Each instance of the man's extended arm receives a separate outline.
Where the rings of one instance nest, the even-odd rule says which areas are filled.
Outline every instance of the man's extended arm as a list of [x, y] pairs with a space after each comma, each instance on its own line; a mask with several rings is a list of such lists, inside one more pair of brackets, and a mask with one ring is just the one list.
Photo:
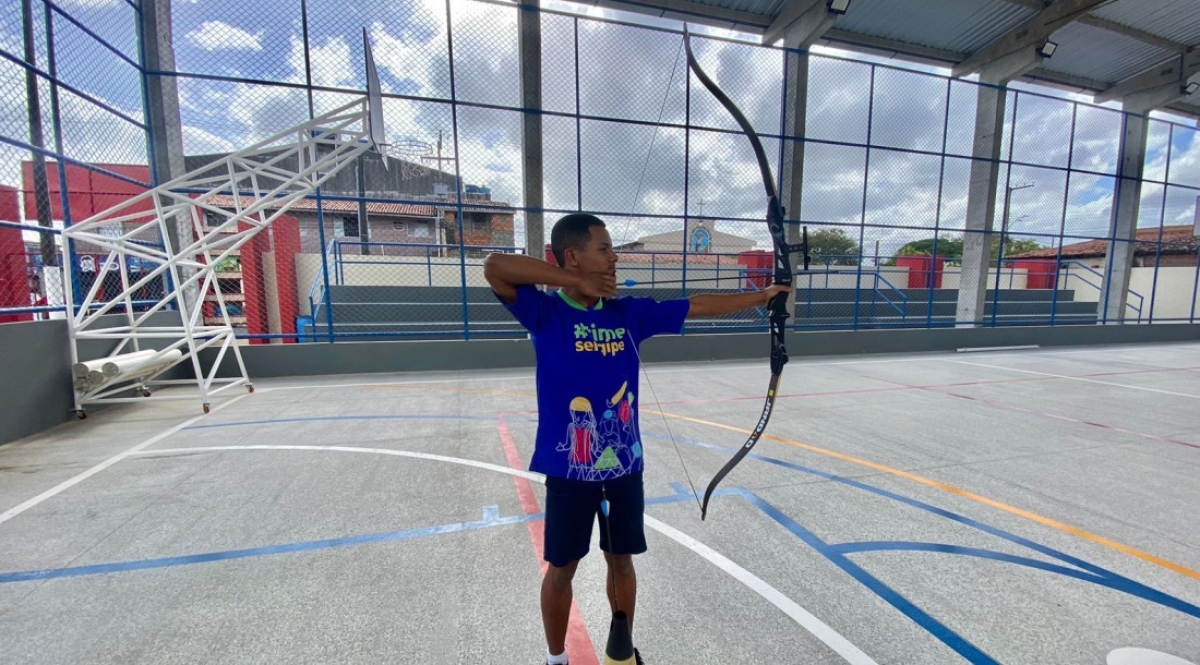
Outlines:
[[793, 288], [786, 286], [774, 285], [760, 291], [754, 291], [732, 294], [700, 294], [689, 297], [690, 307], [687, 315], [688, 319], [715, 317], [737, 312], [757, 306], [765, 306], [774, 295], [782, 291], [790, 293]]
[[484, 260], [484, 276], [495, 293], [504, 301], [510, 303], [515, 302], [517, 294], [516, 289], [520, 285], [549, 284], [578, 289], [590, 297], [612, 297], [616, 295], [615, 278], [586, 275], [562, 269], [547, 262], [530, 256], [514, 254], [492, 253]]

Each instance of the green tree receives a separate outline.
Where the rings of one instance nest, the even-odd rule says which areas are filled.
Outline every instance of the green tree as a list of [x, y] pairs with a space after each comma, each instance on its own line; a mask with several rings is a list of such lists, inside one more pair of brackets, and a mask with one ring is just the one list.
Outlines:
[[[956, 237], [944, 236], [936, 239], [936, 249], [938, 255], [953, 263], [961, 260], [963, 248], [963, 242], [961, 236]], [[906, 243], [896, 251], [895, 256], [930, 255], [934, 253], [935, 238], [928, 238]], [[881, 263], [885, 266], [895, 266], [897, 261], [892, 256]]]
[[808, 236], [809, 253], [814, 265], [857, 265], [860, 252], [860, 247], [856, 240], [842, 229], [817, 229], [809, 231]]
[[[937, 254], [951, 264], [960, 264], [963, 253], [963, 241], [962, 236], [945, 236], [937, 239]], [[1015, 239], [1008, 236], [1005, 240], [1005, 247], [1004, 256], [1008, 257], [1038, 250], [1046, 247], [1034, 239]], [[926, 238], [905, 244], [896, 251], [895, 256], [926, 255], [933, 254], [934, 246], [934, 238]], [[998, 259], [1000, 242], [998, 234], [992, 237], [989, 255], [993, 261]], [[883, 261], [882, 265], [889, 266], [897, 265], [894, 257]]]
[[[1006, 239], [1004, 256], [1009, 257], [1035, 251], [1046, 248], [1046, 246], [1033, 239], [1014, 239], [1010, 237]], [[992, 259], [997, 258], [998, 241], [993, 241]]]

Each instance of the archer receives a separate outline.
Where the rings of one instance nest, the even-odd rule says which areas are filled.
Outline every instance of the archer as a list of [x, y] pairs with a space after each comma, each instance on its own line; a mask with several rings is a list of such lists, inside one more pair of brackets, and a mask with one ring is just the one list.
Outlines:
[[[730, 294], [705, 294], [660, 302], [648, 297], [617, 297], [616, 270], [618, 259], [604, 221], [592, 215], [576, 213], [561, 218], [551, 230], [551, 249], [559, 266], [529, 256], [493, 253], [484, 262], [484, 273], [497, 298], [530, 333], [537, 360], [536, 376], [539, 423], [530, 470], [546, 475], [544, 558], [549, 563], [541, 588], [541, 608], [550, 665], [567, 664], [565, 641], [573, 596], [572, 581], [580, 560], [588, 553], [593, 522], [603, 515], [600, 544], [608, 565], [607, 591], [614, 616], [625, 615], [631, 633], [637, 591], [633, 557], [648, 550], [644, 533], [643, 446], [638, 425], [639, 358], [637, 345], [655, 335], [681, 333], [685, 319], [716, 317], [767, 304], [777, 294], [791, 292], [791, 286], [775, 285], [759, 291]], [[608, 409], [597, 426], [593, 405], [611, 405]], [[604, 422], [613, 417], [632, 427], [631, 432]], [[550, 294], [535, 288], [541, 283], [562, 286]], [[644, 663], [635, 648], [627, 662]]]

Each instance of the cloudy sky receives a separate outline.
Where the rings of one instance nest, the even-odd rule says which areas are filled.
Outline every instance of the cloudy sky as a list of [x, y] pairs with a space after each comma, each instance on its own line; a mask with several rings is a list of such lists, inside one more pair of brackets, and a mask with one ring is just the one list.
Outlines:
[[[308, 117], [307, 81], [320, 88], [312, 99], [318, 113], [350, 101], [365, 88], [360, 34], [364, 25], [370, 34], [385, 93], [423, 98], [385, 100], [389, 140], [434, 144], [442, 131], [447, 155], [457, 154], [465, 182], [491, 187], [494, 198], [522, 206], [516, 9], [510, 5], [452, 0], [449, 21], [444, 0], [309, 1], [307, 55], [298, 0], [176, 0], [172, 24], [186, 151], [191, 154], [227, 151], [300, 122]], [[736, 130], [726, 111], [693, 79], [689, 96], [679, 33], [589, 19], [636, 16], [557, 3], [551, 9], [578, 11], [581, 21], [553, 13], [542, 16], [544, 105], [545, 116], [546, 208], [614, 212], [613, 235], [619, 240], [681, 228], [683, 214], [718, 217], [717, 229], [768, 242], [760, 218], [765, 207], [758, 170], [748, 143]], [[868, 65], [873, 59], [827, 50], [811, 60], [802, 208], [788, 215], [811, 223], [840, 225], [886, 253], [912, 240], [964, 226], [976, 90], [972, 82], [947, 80], [943, 71], [906, 65], [909, 71]], [[1010, 93], [1003, 156], [1029, 165], [1002, 165], [999, 201], [1007, 186], [1029, 185], [1012, 194], [1010, 228], [1020, 234], [1057, 234], [1064, 218], [1068, 236], [1103, 235], [1111, 213], [1121, 119], [1119, 111], [1074, 103], [1063, 93]], [[135, 123], [143, 120], [136, 68], [60, 17], [54, 21], [60, 78], [109, 108], [63, 93], [64, 142], [68, 156], [89, 161], [145, 163], [145, 147]], [[1200, 147], [1194, 121], [1173, 125], [1157, 120], [1150, 130], [1146, 178], [1161, 183], [1143, 187], [1141, 226], [1192, 223], [1200, 179]], [[780, 134], [782, 52], [727, 40], [695, 39], [694, 46], [702, 65], [764, 134]], [[59, 0], [58, 4], [129, 60], [138, 59], [132, 9], [125, 0]], [[23, 70], [0, 59], [0, 135], [26, 137]], [[0, 50], [21, 56], [19, 0], [0, 0]], [[4, 146], [0, 150], [0, 183], [17, 185], [16, 164], [26, 153]], [[644, 24], [676, 31], [675, 22], [637, 17]], [[779, 140], [764, 140], [775, 167]], [[45, 43], [40, 43], [39, 62], [46, 64]], [[458, 99], [456, 133], [451, 98]], [[1049, 92], [1032, 86], [1013, 86], [1023, 91]], [[689, 208], [684, 209], [685, 174]]]

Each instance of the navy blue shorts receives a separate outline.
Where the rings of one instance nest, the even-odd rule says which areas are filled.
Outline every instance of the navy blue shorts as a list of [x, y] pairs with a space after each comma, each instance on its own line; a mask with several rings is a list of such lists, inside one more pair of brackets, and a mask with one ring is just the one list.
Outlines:
[[[546, 509], [543, 558], [555, 567], [561, 567], [583, 558], [589, 552], [593, 523], [599, 520], [600, 546], [603, 551], [616, 554], [640, 554], [647, 550], [644, 528], [644, 499], [642, 474], [638, 473], [600, 482], [572, 480], [550, 476], [546, 476]], [[607, 525], [600, 506], [602, 494], [607, 494], [610, 510]]]

